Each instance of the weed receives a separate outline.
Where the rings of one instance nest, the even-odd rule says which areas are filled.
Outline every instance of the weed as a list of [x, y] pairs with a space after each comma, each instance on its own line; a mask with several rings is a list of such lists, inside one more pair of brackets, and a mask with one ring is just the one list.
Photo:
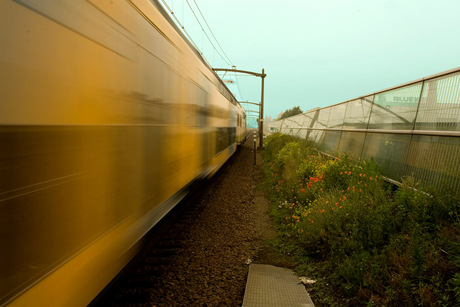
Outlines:
[[314, 291], [322, 294], [317, 297], [320, 305], [363, 305], [373, 306], [390, 305], [432, 305], [437, 304], [454, 305], [460, 302], [460, 229], [460, 197], [431, 190], [430, 194], [414, 189], [418, 184], [410, 177], [404, 178], [402, 187], [396, 190], [383, 180], [376, 164], [371, 161], [356, 161], [344, 156], [332, 158], [321, 155], [312, 144], [289, 136], [274, 134], [267, 139], [265, 153], [265, 185], [272, 201], [271, 212], [277, 225], [278, 239], [275, 245], [282, 253], [291, 256], [297, 264], [299, 272], [305, 272], [325, 282], [318, 282]]

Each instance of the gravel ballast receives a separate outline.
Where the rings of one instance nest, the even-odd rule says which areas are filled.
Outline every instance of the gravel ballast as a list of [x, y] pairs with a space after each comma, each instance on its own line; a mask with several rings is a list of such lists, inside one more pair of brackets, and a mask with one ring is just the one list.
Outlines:
[[[148, 259], [130, 270], [127, 275], [134, 275], [123, 281], [111, 289], [106, 297], [96, 305], [125, 306], [241, 306], [243, 299], [249, 264], [260, 254], [264, 253], [264, 240], [274, 234], [270, 220], [267, 215], [268, 205], [255, 185], [259, 177], [254, 162], [253, 142], [250, 138], [229, 160], [200, 192], [198, 197], [193, 200], [195, 209], [184, 219], [179, 219], [178, 226], [169, 227], [156, 246], [165, 242], [173, 240], [174, 250], [161, 264], [160, 269], [156, 265], [153, 269]], [[258, 165], [262, 161], [258, 155]]]

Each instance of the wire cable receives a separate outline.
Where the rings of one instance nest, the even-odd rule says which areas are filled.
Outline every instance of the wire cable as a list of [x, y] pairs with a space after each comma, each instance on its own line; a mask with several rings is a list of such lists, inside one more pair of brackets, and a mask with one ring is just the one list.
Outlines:
[[177, 23], [181, 28], [184, 33], [196, 49], [202, 54], [197, 45], [189, 34], [185, 29], [184, 25], [179, 21], [177, 17], [168, 5], [165, 0], [162, 0], [163, 5], [167, 8], [171, 15], [176, 21]]
[[216, 48], [206, 32], [203, 27], [193, 9], [188, 0], [186, 0], [187, 3], [190, 9], [198, 23], [202, 30], [205, 35], [208, 39], [215, 51], [220, 55], [222, 59], [227, 65], [231, 66], [231, 60], [230, 63], [225, 59], [224, 58]]
[[[209, 29], [217, 44], [224, 54], [226, 58], [219, 52], [209, 36], [202, 25], [198, 17], [190, 4], [188, 0], [185, 0], [191, 11], [198, 23], [202, 31], [205, 35], [212, 46], [214, 50], [219, 56], [228, 66], [232, 66], [231, 61], [227, 55], [226, 55], [221, 46], [217, 40], [210, 27], [203, 15], [195, 0], [194, 0], [195, 4], [199, 11], [204, 21]], [[202, 56], [204, 55], [202, 50], [198, 46], [192, 38], [185, 28], [184, 22], [180, 22], [177, 16], [172, 9], [168, 5], [165, 0], [160, 0], [166, 8], [187, 37]], [[182, 3], [182, 18], [184, 21], [184, 0]]]
[[212, 30], [207, 22], [198, 5], [195, 0], [193, 0], [200, 13], [200, 14], [207, 26], [214, 39], [222, 52], [230, 63], [232, 62], [227, 55], [221, 46], [214, 34]]

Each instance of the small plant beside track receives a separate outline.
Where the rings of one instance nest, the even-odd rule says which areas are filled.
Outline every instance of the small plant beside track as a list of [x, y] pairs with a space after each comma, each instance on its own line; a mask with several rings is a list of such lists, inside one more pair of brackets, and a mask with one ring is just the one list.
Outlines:
[[412, 189], [417, 184], [410, 178], [404, 178], [402, 187], [396, 189], [383, 180], [377, 166], [371, 161], [354, 161], [348, 157], [332, 158], [320, 154], [311, 142], [280, 134], [274, 134], [267, 138], [264, 156], [266, 177], [265, 181], [272, 203], [271, 212], [278, 229], [277, 245], [280, 250], [291, 255], [297, 265], [298, 272], [316, 278], [318, 282], [313, 292], [313, 298], [316, 305], [366, 305], [371, 306], [460, 305], [460, 198], [449, 193], [433, 191], [428, 194]]

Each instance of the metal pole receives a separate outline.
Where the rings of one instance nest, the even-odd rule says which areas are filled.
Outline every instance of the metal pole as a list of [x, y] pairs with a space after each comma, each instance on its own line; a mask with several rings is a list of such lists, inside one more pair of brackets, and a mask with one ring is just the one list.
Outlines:
[[[215, 72], [219, 71], [223, 71], [227, 72], [230, 71], [253, 75], [262, 78], [261, 95], [261, 101], [259, 107], [259, 137], [260, 147], [263, 148], [263, 114], [264, 92], [264, 79], [266, 75], [263, 68], [261, 74], [255, 72], [240, 70], [235, 69], [235, 66], [233, 66], [232, 69], [220, 68], [212, 68]], [[244, 102], [240, 102], [243, 103], [248, 103], [257, 105], [256, 103]]]
[[256, 145], [257, 133], [258, 132], [254, 131], [253, 136], [253, 144], [254, 160], [254, 165], [256, 165]]
[[263, 117], [264, 97], [264, 77], [265, 79], [264, 69], [262, 69], [261, 80], [262, 78], [261, 93], [261, 99], [259, 115], [259, 146], [262, 150], [263, 146]]

